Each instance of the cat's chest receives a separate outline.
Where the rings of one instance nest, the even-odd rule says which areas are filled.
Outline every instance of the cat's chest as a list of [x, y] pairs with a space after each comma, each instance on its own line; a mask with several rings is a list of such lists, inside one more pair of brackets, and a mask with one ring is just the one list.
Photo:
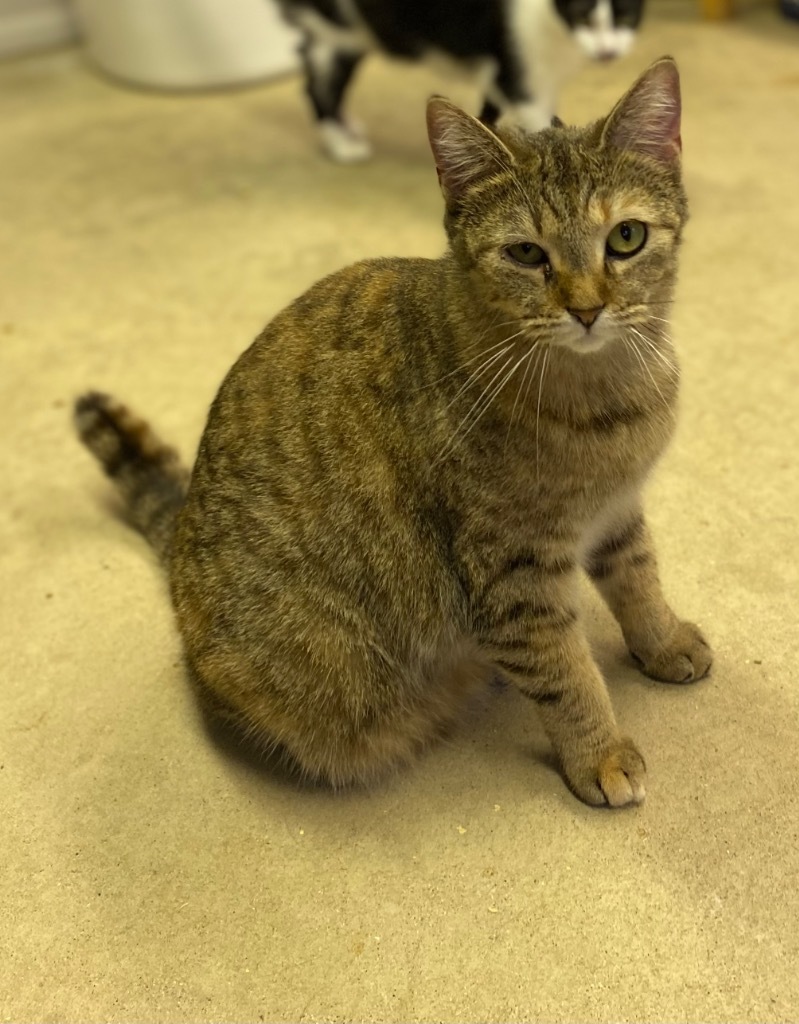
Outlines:
[[638, 490], [667, 445], [674, 428], [673, 409], [648, 414], [620, 411], [614, 416], [597, 416], [575, 422], [542, 414], [532, 426], [502, 438], [500, 434], [471, 461], [469, 474], [474, 493], [480, 495], [480, 503], [514, 520], [519, 512], [534, 507], [549, 521], [578, 521], [588, 524], [621, 494]]
[[[646, 409], [623, 407], [577, 418], [542, 414], [540, 423], [533, 432], [539, 461], [543, 454], [551, 471], [573, 478], [577, 486], [583, 481], [584, 485], [602, 491], [612, 491], [639, 476], [646, 474], [665, 448], [673, 432], [675, 421], [674, 408]], [[533, 437], [522, 440], [518, 450], [520, 458], [533, 447]]]

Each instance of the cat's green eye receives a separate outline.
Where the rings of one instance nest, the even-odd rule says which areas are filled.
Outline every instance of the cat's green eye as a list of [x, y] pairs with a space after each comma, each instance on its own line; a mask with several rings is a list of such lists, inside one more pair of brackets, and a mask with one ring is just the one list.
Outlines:
[[548, 264], [548, 258], [545, 252], [541, 247], [534, 243], [527, 242], [513, 244], [506, 247], [505, 251], [514, 261], [524, 266], [543, 266]]
[[640, 251], [643, 247], [647, 239], [647, 229], [644, 223], [634, 220], [622, 221], [612, 229], [606, 241], [606, 249], [609, 256], [620, 258], [628, 258]]

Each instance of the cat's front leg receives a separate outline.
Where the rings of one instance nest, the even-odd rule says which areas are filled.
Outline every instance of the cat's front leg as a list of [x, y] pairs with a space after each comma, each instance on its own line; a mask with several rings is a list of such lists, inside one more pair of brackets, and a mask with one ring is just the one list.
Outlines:
[[712, 652], [700, 630], [694, 624], [680, 620], [668, 605], [662, 593], [653, 543], [640, 506], [636, 503], [589, 552], [586, 562], [586, 569], [619, 623], [629, 649], [647, 675], [659, 680], [682, 683], [697, 681], [709, 672], [712, 662]]
[[308, 36], [301, 50], [306, 76], [306, 89], [316, 117], [320, 141], [328, 156], [339, 163], [353, 163], [368, 159], [371, 155], [371, 146], [358, 125], [343, 115], [343, 104], [346, 90], [362, 58], [362, 53], [338, 49], [328, 41]]
[[574, 572], [563, 573], [561, 565], [531, 564], [526, 566], [517, 559], [509, 566], [506, 577], [486, 589], [475, 618], [482, 645], [497, 666], [537, 705], [545, 728], [556, 751], [567, 780], [576, 795], [589, 804], [619, 806], [641, 802], [645, 795], [645, 763], [632, 741], [620, 735], [603, 678], [592, 657], [578, 617], [575, 601]]

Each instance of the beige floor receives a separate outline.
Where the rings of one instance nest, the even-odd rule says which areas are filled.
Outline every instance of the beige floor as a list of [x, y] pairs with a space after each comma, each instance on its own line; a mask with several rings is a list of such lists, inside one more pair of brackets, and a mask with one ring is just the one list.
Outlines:
[[186, 686], [163, 580], [143, 542], [114, 517], [108, 487], [70, 434], [69, 402], [87, 384], [123, 394], [190, 453], [222, 373], [265, 321], [319, 275], [364, 255], [439, 253], [441, 206], [423, 132], [423, 99], [443, 83], [422, 72], [373, 63], [359, 84], [354, 106], [373, 130], [379, 156], [368, 166], [342, 170], [318, 158], [295, 80], [225, 95], [166, 97], [124, 91], [92, 75], [75, 52], [58, 53], [0, 66], [0, 453], [2, 460], [0, 639], [0, 1018], [4, 1021], [799, 1020], [799, 795], [797, 655], [797, 451], [799, 440], [799, 30], [760, 7], [724, 27], [694, 24], [690, 6], [652, 16], [636, 54], [621, 64], [589, 70], [564, 97], [563, 115], [578, 121], [602, 113], [647, 59], [671, 50], [684, 73], [686, 174], [693, 206], [675, 322], [686, 379], [681, 431], [651, 488], [649, 503], [673, 603], [703, 624], [718, 652], [713, 677], [692, 689], [646, 682], [631, 668], [607, 613], [590, 604], [591, 633], [621, 718], [649, 759], [649, 798], [641, 809], [619, 813], [592, 811], [572, 798], [546, 759], [546, 744], [528, 705], [509, 692], [452, 742], [376, 793], [338, 797], [299, 791], [219, 749], [204, 731]]

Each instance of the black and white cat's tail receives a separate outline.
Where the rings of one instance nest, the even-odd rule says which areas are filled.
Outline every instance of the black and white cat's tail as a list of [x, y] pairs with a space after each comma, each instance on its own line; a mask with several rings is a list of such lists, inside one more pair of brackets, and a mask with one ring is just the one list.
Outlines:
[[76, 401], [74, 411], [75, 423], [80, 439], [98, 460], [105, 472], [114, 483], [124, 502], [127, 515], [132, 525], [142, 533], [163, 560], [167, 558], [177, 515], [185, 500], [190, 474], [175, 450], [163, 442], [146, 422], [113, 397], [98, 392], [88, 392]]

